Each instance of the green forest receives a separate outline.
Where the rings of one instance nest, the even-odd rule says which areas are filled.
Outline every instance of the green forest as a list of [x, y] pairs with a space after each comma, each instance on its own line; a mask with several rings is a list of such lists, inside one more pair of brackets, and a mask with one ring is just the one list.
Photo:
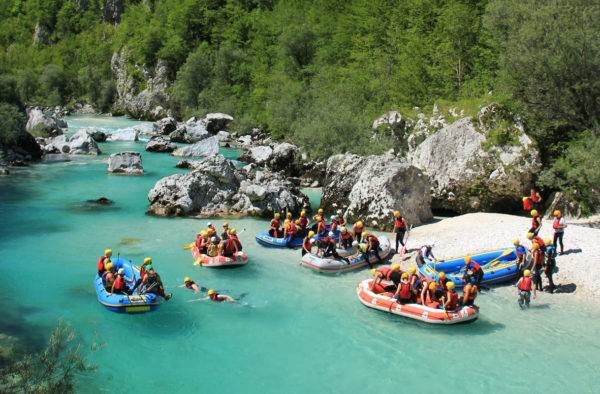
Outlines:
[[[146, 87], [147, 70], [153, 70], [159, 58], [167, 64], [171, 113], [180, 119], [209, 112], [225, 112], [235, 117], [234, 130], [248, 133], [254, 126], [302, 146], [316, 159], [347, 151], [363, 154], [382, 153], [391, 145], [385, 141], [370, 143], [372, 120], [387, 111], [411, 112], [414, 107], [431, 108], [434, 103], [456, 104], [468, 110], [496, 101], [512, 112], [522, 114], [527, 128], [542, 153], [544, 168], [537, 181], [542, 191], [563, 190], [580, 202], [588, 212], [597, 210], [600, 180], [598, 128], [600, 117], [600, 3], [588, 0], [397, 0], [313, 0], [4, 0], [0, 5], [0, 142], [10, 140], [10, 131], [18, 127], [18, 114], [26, 106], [90, 103], [99, 111], [121, 113], [115, 106], [116, 82], [111, 67], [112, 54], [126, 48], [130, 53], [126, 70], [134, 77], [139, 91]], [[107, 16], [107, 3], [124, 12]]]

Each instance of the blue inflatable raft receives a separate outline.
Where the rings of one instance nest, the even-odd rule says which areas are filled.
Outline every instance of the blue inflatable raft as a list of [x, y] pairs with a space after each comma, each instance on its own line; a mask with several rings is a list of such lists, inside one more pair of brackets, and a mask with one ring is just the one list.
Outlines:
[[[150, 293], [137, 295], [113, 294], [109, 294], [105, 288], [101, 277], [96, 273], [94, 284], [97, 292], [98, 301], [108, 310], [119, 313], [141, 313], [156, 310], [162, 301], [162, 297], [156, 294]], [[125, 268], [125, 278], [134, 280], [135, 281], [140, 278], [139, 267], [133, 266], [131, 262], [123, 258], [118, 257], [112, 260], [116, 272], [121, 268]], [[131, 284], [126, 284], [131, 288]]]
[[[287, 248], [286, 242], [286, 238], [279, 238], [271, 237], [267, 232], [261, 232], [256, 234], [255, 238], [258, 243], [264, 246], [275, 248]], [[290, 248], [295, 248], [302, 247], [302, 244], [304, 237], [300, 237], [293, 240], [290, 244]], [[334, 236], [336, 243], [339, 238], [340, 233], [338, 229], [334, 234]], [[313, 238], [317, 241], [318, 237], [316, 234]]]
[[[494, 284], [517, 279], [517, 255], [514, 247], [496, 250], [470, 255], [472, 261], [480, 265], [483, 271], [483, 278], [480, 284]], [[466, 271], [466, 265], [464, 256], [441, 262], [435, 262], [429, 259], [425, 259], [426, 263], [419, 269], [422, 275], [437, 282], [439, 272], [445, 272], [446, 277], [454, 282], [457, 287], [463, 287], [465, 284], [462, 279]], [[529, 268], [531, 264], [531, 257], [529, 254], [526, 259], [526, 268]]]

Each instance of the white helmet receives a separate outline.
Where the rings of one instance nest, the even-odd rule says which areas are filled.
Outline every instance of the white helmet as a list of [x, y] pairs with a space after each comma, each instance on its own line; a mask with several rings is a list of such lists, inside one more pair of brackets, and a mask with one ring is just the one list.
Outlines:
[[355, 240], [355, 241], [352, 242], [352, 246], [357, 247], [359, 244], [359, 242]]
[[208, 222], [207, 227], [213, 226], [212, 225], [212, 223], [210, 222]]
[[328, 234], [331, 238], [332, 237], [334, 236], [334, 233], [330, 231]]
[[315, 242], [315, 239], [313, 238], [312, 237], [309, 241], [311, 244]]
[[118, 271], [119, 276], [120, 275], [124, 275], [125, 274], [125, 270], [124, 268], [120, 268]]
[[338, 215], [341, 215], [343, 213], [342, 209], [338, 209], [337, 212]]
[[215, 242], [217, 240], [215, 236], [211, 237], [211, 242]]
[[336, 215], [332, 215], [331, 218], [331, 220], [337, 220], [337, 216]]

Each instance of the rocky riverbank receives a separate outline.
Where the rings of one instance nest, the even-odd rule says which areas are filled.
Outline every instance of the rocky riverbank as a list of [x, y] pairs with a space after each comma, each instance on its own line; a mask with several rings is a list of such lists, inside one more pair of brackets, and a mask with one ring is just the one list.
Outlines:
[[[434, 253], [438, 259], [447, 259], [466, 255], [472, 253], [512, 246], [513, 239], [519, 238], [524, 245], [531, 245], [525, 236], [530, 224], [530, 219], [522, 216], [488, 213], [473, 213], [445, 219], [417, 227], [412, 230], [407, 243], [408, 253], [402, 258], [396, 254], [392, 259], [392, 263], [399, 263], [405, 270], [410, 266], [416, 266], [415, 258], [418, 247], [428, 242], [435, 242]], [[565, 289], [564, 293], [542, 295], [542, 297], [574, 297], [578, 299], [600, 301], [600, 266], [598, 262], [600, 258], [600, 229], [592, 228], [568, 223], [564, 237], [565, 254], [557, 256], [558, 273], [554, 274], [554, 282]], [[539, 235], [544, 239], [553, 237], [552, 221], [545, 219]], [[515, 289], [508, 284], [499, 286], [499, 291], [511, 291]], [[548, 282], [543, 275], [544, 285]]]

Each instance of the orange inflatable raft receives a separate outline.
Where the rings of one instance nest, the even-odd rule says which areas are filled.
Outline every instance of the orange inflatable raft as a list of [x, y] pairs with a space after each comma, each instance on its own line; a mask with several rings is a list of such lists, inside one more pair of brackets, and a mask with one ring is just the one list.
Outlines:
[[372, 292], [370, 288], [373, 280], [368, 279], [361, 282], [357, 285], [357, 294], [361, 303], [370, 308], [417, 320], [428, 323], [435, 324], [447, 324], [445, 325], [464, 323], [473, 321], [478, 319], [479, 309], [476, 305], [470, 306], [465, 306], [452, 310], [446, 310], [433, 308], [414, 303], [406, 304], [401, 304], [393, 297], [393, 292], [385, 292], [384, 287], [389, 285], [383, 284], [377, 284]]
[[247, 255], [242, 251], [234, 253], [233, 257], [219, 256], [211, 257], [205, 254], [201, 254], [195, 245], [191, 250], [193, 255], [195, 259], [194, 265], [201, 265], [205, 267], [218, 268], [230, 268], [242, 266], [247, 264]]

